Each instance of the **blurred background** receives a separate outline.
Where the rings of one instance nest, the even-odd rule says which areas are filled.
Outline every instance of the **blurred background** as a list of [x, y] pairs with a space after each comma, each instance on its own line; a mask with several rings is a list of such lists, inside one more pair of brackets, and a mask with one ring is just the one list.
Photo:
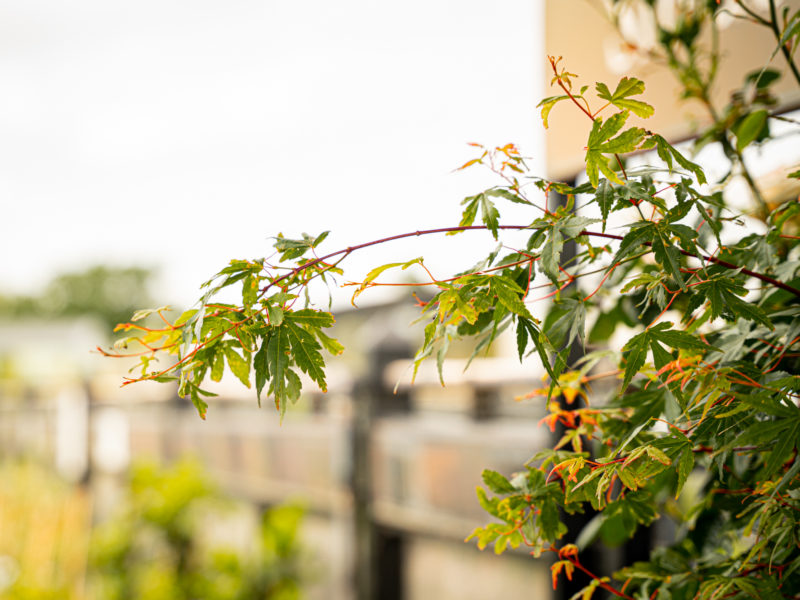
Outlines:
[[[268, 256], [273, 236], [332, 231], [325, 245], [332, 250], [398, 233], [457, 224], [460, 198], [497, 183], [483, 172], [452, 172], [474, 155], [466, 143], [518, 144], [533, 173], [574, 181], [580, 167], [586, 128], [556, 109], [550, 119], [554, 136], [545, 137], [535, 105], [549, 94], [546, 54], [563, 55], [567, 67], [590, 80], [613, 80], [630, 71], [645, 79], [659, 122], [647, 124], [677, 140], [690, 134], [701, 118], [679, 102], [668, 72], [633, 55], [627, 42], [604, 20], [602, 3], [583, 0], [411, 1], [391, 4], [362, 1], [283, 3], [262, 0], [142, 2], [5, 0], [0, 12], [0, 192], [4, 208], [0, 235], [0, 598], [344, 598], [423, 599], [551, 596], [548, 566], [521, 551], [499, 558], [462, 542], [486, 518], [474, 495], [484, 467], [511, 473], [552, 439], [539, 424], [542, 402], [513, 400], [541, 385], [541, 364], [519, 364], [507, 339], [462, 372], [470, 347], [454, 348], [442, 388], [433, 370], [423, 368], [414, 387], [407, 386], [409, 361], [422, 337], [412, 296], [376, 289], [362, 295], [358, 312], [348, 307], [350, 291], [333, 290], [337, 336], [348, 350], [331, 367], [329, 394], [306, 393], [283, 421], [227, 375], [205, 421], [167, 385], [119, 386], [130, 365], [90, 351], [113, 341], [112, 327], [142, 307], [170, 305], [180, 311], [194, 304], [201, 284], [233, 258]], [[446, 240], [415, 239], [348, 258], [346, 280], [358, 280], [376, 264], [425, 256], [427, 267], [441, 278], [468, 267], [494, 247], [490, 236], [478, 233]], [[734, 24], [725, 39], [757, 67], [771, 49], [769, 38], [742, 38]], [[530, 216], [506, 208], [506, 222], [529, 222]], [[630, 31], [641, 33], [633, 10]]]

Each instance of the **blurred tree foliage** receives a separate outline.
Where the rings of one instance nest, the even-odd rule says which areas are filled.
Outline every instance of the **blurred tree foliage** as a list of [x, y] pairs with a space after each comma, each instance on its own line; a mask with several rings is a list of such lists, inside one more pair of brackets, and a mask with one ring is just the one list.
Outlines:
[[111, 330], [116, 323], [129, 319], [136, 308], [151, 303], [148, 285], [153, 272], [149, 269], [140, 267], [116, 267], [97, 265], [85, 270], [65, 273], [57, 276], [35, 296], [0, 296], [0, 316], [15, 318], [25, 317], [52, 318], [90, 316], [98, 319]]

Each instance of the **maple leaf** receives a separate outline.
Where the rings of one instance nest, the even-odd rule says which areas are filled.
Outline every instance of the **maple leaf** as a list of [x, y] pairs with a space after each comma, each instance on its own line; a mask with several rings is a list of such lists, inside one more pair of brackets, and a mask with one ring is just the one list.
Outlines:
[[636, 78], [623, 77], [619, 82], [615, 90], [612, 94], [604, 83], [596, 82], [596, 88], [599, 97], [606, 100], [618, 108], [629, 111], [643, 118], [648, 118], [654, 114], [654, 108], [650, 105], [640, 100], [634, 100], [629, 97], [641, 94], [645, 91], [645, 86], [644, 82]]

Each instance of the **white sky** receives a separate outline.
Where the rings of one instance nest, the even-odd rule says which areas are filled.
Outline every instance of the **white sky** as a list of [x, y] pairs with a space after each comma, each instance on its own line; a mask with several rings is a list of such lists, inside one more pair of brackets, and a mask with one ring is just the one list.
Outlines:
[[[160, 267], [158, 301], [189, 304], [196, 299], [199, 284], [233, 258], [252, 258], [270, 254], [270, 235], [333, 230], [323, 249], [331, 250], [400, 232], [458, 224], [460, 199], [495, 183], [494, 179], [450, 171], [474, 155], [465, 142], [500, 144], [513, 141], [534, 158], [533, 171], [543, 174], [541, 127], [534, 107], [540, 98], [544, 54], [540, 25], [541, 0], [406, 0], [392, 3], [363, 0], [284, 2], [265, 0], [169, 0], [52, 2], [43, 0], [6, 0], [0, 4], [0, 190], [4, 210], [0, 224], [0, 293], [32, 291], [57, 272], [102, 263]], [[350, 261], [357, 271], [391, 260], [405, 260], [423, 254], [438, 276], [456, 256], [464, 268], [492, 245], [484, 234], [465, 234], [455, 247], [442, 250], [442, 238], [372, 251]]]

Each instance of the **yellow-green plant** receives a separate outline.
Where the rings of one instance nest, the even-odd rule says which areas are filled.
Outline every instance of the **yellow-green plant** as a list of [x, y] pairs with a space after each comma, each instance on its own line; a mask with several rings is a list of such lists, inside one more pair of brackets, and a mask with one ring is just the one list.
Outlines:
[[35, 464], [6, 462], [0, 466], [0, 558], [0, 598], [4, 600], [46, 600], [50, 599], [79, 600], [84, 599], [84, 586], [91, 519], [91, 503], [86, 491], [66, 484], [53, 473]]
[[90, 557], [89, 578], [91, 597], [104, 600], [124, 599], [215, 600], [294, 600], [301, 597], [302, 559], [299, 537], [299, 527], [304, 513], [301, 507], [288, 505], [275, 507], [263, 513], [252, 547], [247, 551], [233, 546], [233, 540], [208, 540], [207, 519], [222, 516], [234, 507], [220, 505], [224, 501], [197, 463], [184, 460], [167, 469], [139, 463], [132, 471], [128, 489], [112, 517], [98, 525], [93, 533]]

